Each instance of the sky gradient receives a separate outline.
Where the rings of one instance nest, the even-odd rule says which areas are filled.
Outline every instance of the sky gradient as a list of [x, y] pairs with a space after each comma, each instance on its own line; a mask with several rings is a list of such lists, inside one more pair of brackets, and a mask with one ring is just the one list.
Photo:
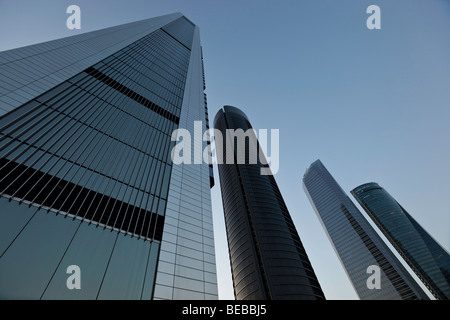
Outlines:
[[[301, 179], [306, 168], [319, 158], [353, 201], [349, 191], [366, 182], [378, 182], [448, 251], [450, 247], [450, 210], [447, 204], [450, 191], [450, 2], [445, 0], [344, 0], [340, 1], [328, 0], [129, 0], [125, 1], [49, 0], [38, 1], [0, 0], [0, 51], [82, 33], [175, 12], [181, 12], [200, 27], [205, 65], [206, 88], [210, 120], [223, 105], [233, 105], [245, 111], [255, 129], [280, 129], [280, 168], [275, 178], [327, 299], [358, 299], [302, 188]], [[219, 291], [219, 299], [233, 299], [232, 287], [219, 183], [218, 179], [212, 193]], [[67, 30], [66, 25], [66, 9], [71, 3], [81, 7], [81, 30]], [[369, 30], [366, 26], [366, 7], [376, 3], [381, 9], [381, 30]]]

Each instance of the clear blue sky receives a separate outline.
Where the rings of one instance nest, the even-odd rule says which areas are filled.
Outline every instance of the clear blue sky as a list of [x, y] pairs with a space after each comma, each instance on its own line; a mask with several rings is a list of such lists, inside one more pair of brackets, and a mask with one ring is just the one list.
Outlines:
[[[205, 61], [205, 69], [210, 119], [226, 103], [240, 108], [249, 116], [254, 128], [280, 129], [280, 170], [275, 176], [327, 299], [353, 299], [357, 298], [302, 188], [301, 179], [306, 168], [319, 157], [346, 192], [363, 183], [374, 181], [382, 184], [428, 232], [449, 251], [450, 245], [450, 210], [448, 204], [450, 188], [450, 2], [446, 0], [341, 0], [129, 0], [125, 1], [61, 0], [42, 1], [0, 0], [0, 51], [175, 12], [181, 12], [200, 27]], [[233, 299], [220, 191], [218, 183], [213, 189], [213, 204], [220, 299]], [[81, 30], [67, 30], [66, 25], [66, 7], [72, 3], [81, 7]], [[381, 30], [367, 30], [366, 25], [366, 9], [371, 3], [381, 7]]]

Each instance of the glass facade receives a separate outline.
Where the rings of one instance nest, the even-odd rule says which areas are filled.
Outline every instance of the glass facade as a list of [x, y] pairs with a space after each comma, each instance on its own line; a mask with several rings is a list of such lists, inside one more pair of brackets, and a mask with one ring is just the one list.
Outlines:
[[[259, 160], [254, 165], [249, 161], [254, 146], [258, 144], [255, 136], [250, 135], [247, 141], [245, 151], [245, 163], [241, 164], [237, 163], [237, 139], [223, 143], [223, 150], [217, 150], [218, 154], [223, 151], [224, 158], [235, 159], [234, 163], [218, 164], [229, 251], [235, 297], [239, 300], [321, 300], [325, 298], [319, 283], [273, 176], [269, 175], [261, 175], [261, 168], [268, 167]], [[223, 110], [219, 110], [214, 121], [214, 127], [222, 132], [222, 137], [228, 137], [227, 130], [241, 129], [245, 131], [252, 128], [247, 116], [239, 109], [226, 105]], [[235, 144], [235, 149], [230, 149], [230, 144]], [[260, 158], [264, 156], [260, 151]]]
[[[0, 250], [0, 298], [51, 299], [183, 299], [182, 289], [200, 299], [217, 298], [210, 188], [212, 179], [207, 163], [190, 168], [175, 168], [171, 161], [172, 133], [177, 128], [188, 127], [193, 118], [207, 123], [207, 112], [202, 59], [198, 27], [180, 14], [173, 14], [0, 53], [1, 74], [0, 79], [0, 172], [1, 217]], [[82, 290], [68, 290], [66, 267], [78, 264], [82, 273]], [[172, 283], [164, 282], [172, 291], [172, 295], [162, 294], [162, 274], [173, 278]], [[194, 265], [183, 263], [185, 257], [192, 259], [196, 266], [192, 271], [185, 269]], [[189, 220], [187, 210], [195, 217]], [[189, 170], [196, 172], [189, 178]]]
[[[407, 300], [418, 299], [429, 300], [427, 296], [363, 216], [325, 167], [320, 160], [316, 160], [306, 171], [303, 178], [303, 187], [347, 275], [360, 299], [365, 300]], [[369, 266], [378, 266], [380, 271], [380, 289], [370, 289], [367, 284], [368, 276], [367, 270]]]
[[450, 299], [450, 254], [426, 232], [410, 215], [386, 190], [376, 183], [367, 183], [357, 187], [351, 191], [353, 195], [390, 242], [436, 298], [446, 300]]
[[[213, 178], [211, 174], [211, 167], [206, 163], [200, 164], [187, 164], [173, 165], [169, 188], [163, 235], [161, 245], [154, 295], [154, 299], [217, 299], [217, 287], [211, 197], [210, 188], [213, 184]], [[204, 80], [202, 52], [200, 45], [199, 31], [197, 26], [194, 31], [189, 68], [187, 78], [191, 80], [187, 82], [182, 104], [179, 127], [188, 130], [193, 138], [194, 134], [194, 121], [202, 121], [202, 133], [209, 127], [206, 96], [203, 91], [205, 89]], [[208, 141], [202, 141], [202, 151], [207, 147]], [[191, 145], [191, 150], [197, 149], [192, 138]]]

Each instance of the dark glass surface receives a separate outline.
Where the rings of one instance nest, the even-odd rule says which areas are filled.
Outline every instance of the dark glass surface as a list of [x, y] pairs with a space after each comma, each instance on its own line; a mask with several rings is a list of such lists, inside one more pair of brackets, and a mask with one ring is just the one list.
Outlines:
[[0, 192], [3, 196], [20, 199], [63, 214], [72, 214], [89, 221], [137, 235], [147, 239], [155, 239], [156, 222], [164, 219], [157, 219], [157, 214], [163, 215], [171, 169], [170, 148], [173, 144], [170, 140], [171, 133], [177, 127], [189, 59], [189, 50], [183, 46], [173, 37], [163, 30], [157, 30], [85, 71], [20, 108], [16, 109], [0, 119], [1, 134], [0, 139], [1, 170]]
[[447, 251], [438, 244], [411, 216], [389, 193], [377, 183], [367, 183], [353, 189], [352, 193], [357, 200], [387, 238], [437, 299], [443, 299], [448, 300], [450, 297], [450, 256]]
[[[303, 246], [273, 176], [261, 175], [261, 168], [266, 167], [260, 162], [253, 164], [248, 164], [249, 155], [249, 147], [253, 140], [247, 142], [246, 154], [247, 164], [219, 164], [219, 173], [229, 250], [235, 296], [237, 300], [270, 299], [277, 300], [300, 299], [308, 299], [313, 300], [325, 298]], [[226, 129], [250, 129], [251, 125], [243, 112], [233, 107], [225, 106], [223, 110], [219, 110], [215, 118], [214, 127], [224, 133]], [[227, 155], [224, 142], [224, 155], [237, 157], [233, 155]]]
[[[363, 300], [409, 300], [422, 299], [429, 300], [427, 296], [357, 208], [320, 160], [316, 160], [306, 171], [303, 178], [304, 189], [332, 245], [358, 296]], [[375, 290], [368, 288], [367, 283], [368, 276], [367, 268], [374, 265], [380, 267], [380, 289]]]
[[[153, 299], [159, 251], [165, 219], [172, 168], [170, 153], [172, 145], [171, 134], [178, 127], [191, 53], [190, 49], [194, 33], [194, 25], [182, 17], [155, 31], [150, 32], [101, 61], [97, 61], [82, 71], [0, 117], [0, 201], [1, 205], [0, 262], [0, 299]], [[69, 290], [66, 286], [66, 268], [73, 263], [81, 268], [81, 290]], [[95, 31], [92, 36], [98, 35], [98, 49], [102, 49], [103, 31]], [[78, 38], [55, 40], [63, 42]]]

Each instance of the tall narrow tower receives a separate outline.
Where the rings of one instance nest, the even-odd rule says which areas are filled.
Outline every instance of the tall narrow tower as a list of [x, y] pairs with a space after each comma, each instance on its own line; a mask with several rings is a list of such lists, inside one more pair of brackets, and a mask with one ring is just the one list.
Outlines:
[[[219, 110], [214, 121], [214, 127], [222, 133], [224, 142], [222, 151], [226, 162], [218, 165], [223, 205], [227, 234], [235, 297], [239, 300], [266, 299], [280, 300], [295, 299], [317, 300], [325, 298], [310, 262], [273, 176], [261, 174], [261, 168], [267, 169], [265, 163], [258, 158], [256, 162], [250, 161], [258, 145], [256, 138], [251, 132], [252, 127], [246, 115], [239, 109], [226, 105], [223, 110]], [[247, 137], [247, 143], [234, 137], [226, 142], [229, 137], [240, 128]], [[245, 159], [241, 164], [239, 158]], [[265, 156], [260, 152], [260, 158]]]
[[[0, 54], [0, 299], [216, 299], [217, 293], [210, 187], [213, 182], [208, 164], [190, 165], [174, 165], [171, 160], [172, 132], [179, 127], [192, 131], [194, 121], [202, 121], [205, 131], [208, 123], [202, 56], [198, 27], [181, 14], [176, 13], [7, 51]], [[81, 273], [80, 289], [69, 288], [67, 271], [74, 270], [72, 266], [77, 266]]]
[[356, 199], [394, 247], [436, 298], [446, 300], [450, 299], [450, 254], [426, 232], [411, 216], [386, 190], [376, 183], [367, 183], [353, 189], [351, 192]]
[[[365, 300], [406, 300], [421, 299], [428, 300], [428, 297], [383, 241], [342, 189], [325, 167], [320, 160], [316, 160], [306, 171], [303, 178], [304, 189], [344, 269], [360, 299]], [[368, 285], [369, 278], [375, 269], [379, 270], [378, 288]]]

